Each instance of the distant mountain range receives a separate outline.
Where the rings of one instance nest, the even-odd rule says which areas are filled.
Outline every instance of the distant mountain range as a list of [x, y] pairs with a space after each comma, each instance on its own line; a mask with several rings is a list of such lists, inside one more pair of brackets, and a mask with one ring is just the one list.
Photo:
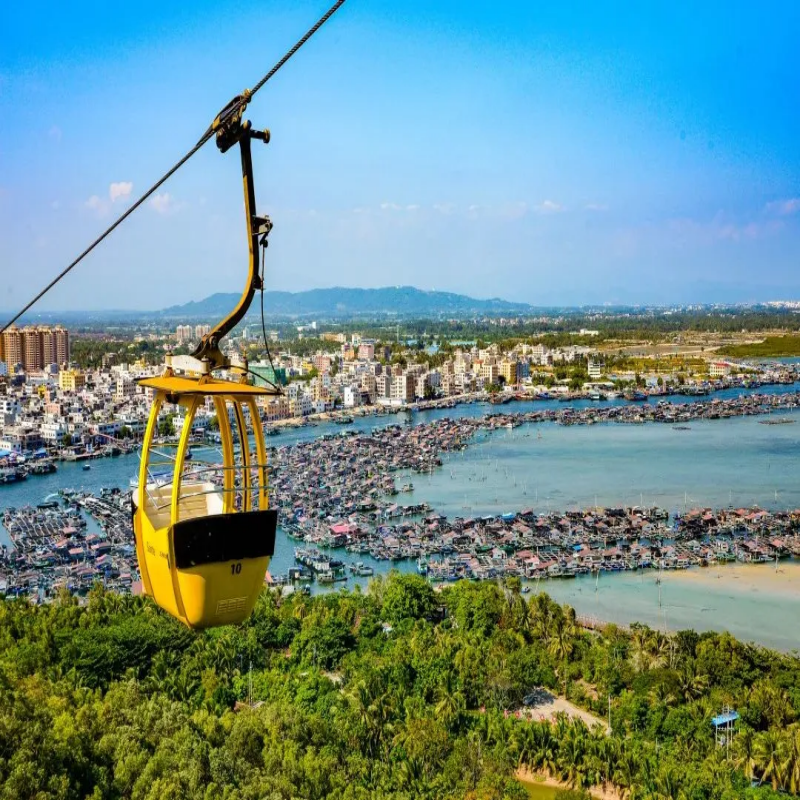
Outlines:
[[[427, 316], [451, 316], [521, 314], [530, 313], [533, 307], [524, 303], [515, 303], [496, 298], [482, 300], [454, 293], [422, 290], [410, 286], [367, 289], [337, 287], [292, 293], [275, 291], [265, 293], [265, 313], [270, 318], [315, 316], [324, 318], [390, 314], [400, 317]], [[217, 293], [202, 300], [170, 307], [156, 313], [162, 317], [214, 319], [225, 315], [234, 308], [239, 298], [239, 294]]]

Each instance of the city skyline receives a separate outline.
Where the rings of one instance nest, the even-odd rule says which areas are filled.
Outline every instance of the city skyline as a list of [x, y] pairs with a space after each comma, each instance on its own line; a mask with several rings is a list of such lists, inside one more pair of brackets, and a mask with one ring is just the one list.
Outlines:
[[[744, 5], [708, 4], [698, 10], [610, 5], [531, 9], [518, 3], [491, 10], [476, 4], [406, 5], [402, 20], [388, 3], [359, 4], [351, 1], [250, 107], [250, 119], [273, 130], [273, 143], [255, 152], [260, 205], [276, 222], [267, 264], [267, 289], [295, 291], [331, 285], [374, 287], [398, 284], [547, 305], [767, 301], [800, 297], [796, 265], [800, 244], [798, 60], [791, 43], [800, 12], [787, 2], [762, 15]], [[40, 9], [13, 8], [8, 29], [16, 33], [0, 57], [0, 110], [17, 124], [0, 136], [0, 260], [9, 276], [0, 308], [13, 311], [29, 299], [194, 141], [223, 104], [265, 70], [323, 9], [316, 4], [198, 4], [177, 10], [146, 2], [126, 11], [50, 5], [48, 30], [40, 29]], [[236, 159], [219, 155], [210, 145], [35, 310], [112, 308], [155, 309], [241, 288], [246, 260]]]

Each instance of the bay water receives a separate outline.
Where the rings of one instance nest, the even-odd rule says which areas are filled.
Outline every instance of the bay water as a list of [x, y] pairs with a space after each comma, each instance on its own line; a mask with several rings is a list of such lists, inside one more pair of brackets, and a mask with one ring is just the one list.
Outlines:
[[[794, 424], [764, 425], [765, 416], [691, 421], [685, 431], [663, 424], [562, 426], [550, 423], [479, 433], [464, 451], [443, 455], [444, 466], [428, 474], [397, 475], [397, 483], [413, 482], [414, 491], [402, 497], [404, 503], [426, 502], [439, 512], [452, 517], [496, 514], [532, 508], [536, 511], [563, 510], [593, 506], [660, 505], [675, 514], [691, 507], [759, 506], [770, 509], [800, 508], [800, 410], [781, 413]], [[782, 580], [770, 580], [771, 565], [695, 571], [691, 581], [676, 573], [666, 575], [659, 588], [651, 572], [617, 574], [548, 581], [531, 586], [575, 607], [578, 613], [620, 623], [643, 621], [655, 627], [729, 630], [738, 637], [787, 651], [800, 647], [796, 623], [800, 609], [800, 564], [781, 564]], [[93, 461], [87, 472], [79, 464], [61, 463], [56, 473], [0, 487], [0, 509], [38, 503], [62, 488], [99, 492], [101, 487], [128, 488], [130, 478], [136, 476], [137, 454]], [[483, 403], [433, 411], [359, 418], [347, 429], [365, 431], [397, 422], [418, 424], [442, 417], [479, 416], [498, 410]], [[280, 446], [342, 431], [343, 426], [327, 423], [283, 432], [267, 444]], [[279, 530], [271, 571], [278, 575], [294, 564], [293, 553], [296, 543]], [[349, 564], [359, 559], [379, 573], [389, 571], [390, 564], [338, 550], [335, 556]], [[504, 412], [527, 411], [560, 404], [530, 401], [502, 407]], [[402, 571], [415, 571], [414, 562], [398, 562], [392, 566]], [[741, 581], [746, 569], [762, 577], [756, 581]], [[368, 579], [350, 577], [346, 586], [366, 585]], [[738, 396], [743, 390], [730, 390], [715, 397]], [[787, 391], [796, 387], [770, 387], [759, 391]], [[7, 533], [0, 526], [0, 542], [8, 543]]]

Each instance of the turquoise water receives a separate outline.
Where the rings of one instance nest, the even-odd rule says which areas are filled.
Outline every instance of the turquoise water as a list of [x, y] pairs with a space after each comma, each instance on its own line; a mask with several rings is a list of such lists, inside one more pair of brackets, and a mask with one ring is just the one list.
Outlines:
[[[787, 652], [800, 649], [800, 635], [796, 623], [800, 610], [800, 563], [782, 562], [774, 587], [770, 585], [774, 572], [773, 565], [735, 565], [661, 574], [660, 593], [655, 571], [593, 576], [580, 576], [574, 579], [543, 581], [538, 588], [560, 602], [572, 605], [579, 614], [617, 623], [641, 622], [658, 629], [672, 631], [686, 629], [728, 631], [743, 641], [752, 641]], [[760, 577], [759, 582], [747, 580], [754, 574]]]
[[609, 423], [590, 426], [526, 425], [511, 430], [479, 435], [469, 449], [445, 456], [443, 469], [426, 476], [413, 476], [414, 490], [408, 497], [415, 502], [426, 501], [448, 517], [497, 514], [529, 507], [538, 510], [565, 510], [592, 506], [659, 505], [674, 513], [693, 506], [759, 506], [780, 509], [800, 507], [800, 413], [792, 410], [785, 415], [796, 424], [764, 425], [755, 417], [692, 421], [687, 431], [663, 424], [627, 425]]
[[[411, 475], [414, 492], [403, 496], [404, 502], [426, 502], [448, 516], [472, 516], [532, 508], [541, 511], [598, 505], [658, 504], [674, 512], [698, 505], [718, 506], [758, 504], [766, 508], [800, 508], [800, 411], [785, 412], [796, 424], [762, 425], [757, 417], [689, 422], [685, 432], [662, 424], [561, 426], [549, 423], [479, 434], [465, 451], [444, 455], [444, 466], [430, 475]], [[734, 579], [688, 583], [667, 574], [661, 588], [661, 607], [654, 573], [601, 576], [598, 584], [591, 578], [545, 582], [539, 587], [561, 601], [571, 603], [579, 613], [619, 622], [640, 620], [659, 627], [729, 630], [740, 637], [789, 651], [800, 645], [800, 637], [794, 633], [800, 607], [800, 590], [772, 593], [766, 590], [742, 592]], [[115, 486], [126, 489], [137, 468], [138, 455], [94, 461], [89, 471], [65, 462], [54, 475], [31, 478], [19, 484], [0, 487], [0, 509], [40, 502], [49, 494], [65, 487], [92, 491]], [[492, 406], [475, 404], [452, 409], [358, 419], [346, 429], [366, 431], [394, 422], [427, 422], [440, 417], [477, 416], [498, 410]], [[269, 440], [270, 445], [284, 445], [342, 431], [344, 426], [325, 424], [286, 432]], [[279, 531], [271, 571], [284, 574], [293, 563], [294, 542]], [[382, 573], [390, 569], [390, 564], [336, 550], [335, 556], [346, 562], [363, 561]], [[526, 402], [502, 407], [504, 412], [524, 411], [558, 404]], [[413, 562], [394, 564], [399, 570], [414, 571]], [[346, 586], [365, 585], [369, 579], [349, 579]], [[716, 396], [738, 396], [742, 390], [733, 390]], [[0, 526], [0, 541], [8, 542], [6, 533]]]

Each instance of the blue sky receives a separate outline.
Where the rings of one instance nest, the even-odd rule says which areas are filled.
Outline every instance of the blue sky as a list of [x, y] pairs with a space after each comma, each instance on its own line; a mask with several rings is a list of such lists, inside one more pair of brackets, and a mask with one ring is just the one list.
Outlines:
[[[255, 151], [258, 200], [275, 222], [268, 259], [268, 289], [298, 290], [335, 285], [375, 287], [399, 283], [540, 304], [718, 302], [800, 298], [800, 49], [796, 48], [800, 3], [503, 3], [348, 0], [342, 10], [258, 96], [247, 114], [256, 126], [272, 129], [272, 143]], [[17, 307], [76, 255], [131, 200], [190, 147], [229, 98], [257, 80], [325, 8], [324, 3], [235, 0], [115, 4], [22, 2], [4, 10], [0, 37], [0, 309]], [[211, 143], [42, 303], [42, 308], [157, 308], [242, 287], [246, 256], [237, 154], [220, 155]]]

